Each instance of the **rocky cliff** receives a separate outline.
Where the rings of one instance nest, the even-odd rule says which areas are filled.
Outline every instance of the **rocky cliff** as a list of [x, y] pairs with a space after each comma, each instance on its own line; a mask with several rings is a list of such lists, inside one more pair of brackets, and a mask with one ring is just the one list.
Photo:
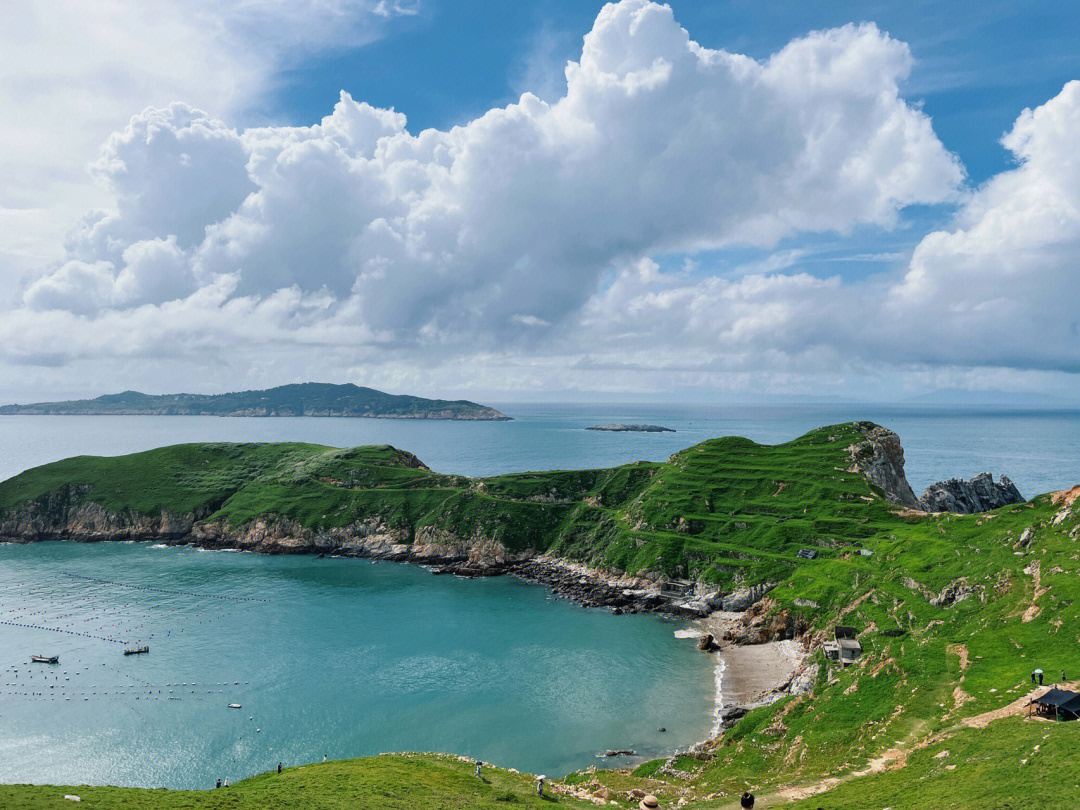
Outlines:
[[904, 451], [898, 435], [892, 431], [870, 422], [857, 422], [853, 425], [866, 439], [847, 448], [852, 462], [851, 471], [860, 473], [874, 486], [881, 490], [885, 498], [895, 504], [914, 509], [919, 508], [919, 504], [906, 478], [904, 470]]
[[928, 512], [952, 512], [970, 514], [983, 512], [1009, 505], [1024, 502], [1024, 498], [1008, 476], [1002, 475], [999, 482], [994, 482], [992, 474], [983, 472], [968, 480], [954, 478], [933, 484], [926, 489], [919, 501], [919, 508]]

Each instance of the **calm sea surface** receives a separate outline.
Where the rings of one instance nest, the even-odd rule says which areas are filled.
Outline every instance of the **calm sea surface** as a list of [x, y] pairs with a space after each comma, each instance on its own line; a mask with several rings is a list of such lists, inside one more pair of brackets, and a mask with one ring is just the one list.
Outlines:
[[[53, 543], [0, 548], [0, 781], [202, 787], [269, 769], [281, 760], [291, 764], [394, 750], [449, 750], [507, 766], [554, 775], [601, 762], [595, 755], [608, 748], [632, 748], [644, 755], [658, 755], [702, 738], [711, 726], [714, 682], [710, 659], [673, 634], [681, 625], [650, 616], [619, 616], [550, 598], [544, 589], [507, 578], [473, 581], [434, 576], [419, 567], [303, 557], [268, 557], [139, 544], [86, 545]], [[935, 480], [987, 470], [1010, 475], [1026, 496], [1080, 483], [1080, 413], [871, 407], [658, 407], [505, 405], [514, 422], [482, 423], [347, 419], [257, 419], [198, 417], [0, 417], [0, 480], [42, 463], [77, 454], [120, 454], [178, 442], [296, 440], [343, 446], [386, 442], [414, 452], [436, 470], [479, 475], [532, 469], [588, 467], [659, 458], [709, 437], [734, 434], [769, 443], [789, 440], [816, 426], [859, 418], [875, 420], [899, 432], [907, 452], [908, 476], [917, 492]], [[591, 423], [654, 422], [677, 429], [675, 434], [605, 434], [582, 430]], [[57, 666], [29, 665], [31, 653], [60, 654]], [[124, 644], [149, 643], [151, 655], [123, 657]]]
[[[217, 777], [235, 779], [272, 768], [279, 760], [292, 764], [400, 750], [438, 750], [470, 755], [499, 765], [556, 775], [597, 763], [605, 748], [631, 748], [655, 756], [706, 737], [714, 699], [712, 660], [696, 650], [694, 640], [673, 637], [680, 624], [653, 616], [615, 616], [549, 597], [545, 589], [506, 577], [465, 582], [411, 565], [217, 552], [139, 544], [43, 543], [0, 549], [0, 781], [210, 788]], [[58, 665], [29, 664], [29, 654], [58, 654]], [[123, 656], [125, 644], [149, 644], [150, 655]]]

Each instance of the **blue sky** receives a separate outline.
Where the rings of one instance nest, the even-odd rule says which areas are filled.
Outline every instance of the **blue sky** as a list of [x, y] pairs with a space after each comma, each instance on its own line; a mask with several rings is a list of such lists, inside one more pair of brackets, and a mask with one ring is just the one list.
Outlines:
[[[731, 50], [763, 60], [797, 36], [850, 22], [872, 21], [889, 34], [910, 44], [916, 63], [903, 91], [908, 99], [922, 103], [944, 145], [961, 156], [972, 182], [978, 183], [1011, 164], [1011, 155], [997, 142], [1023, 108], [1037, 106], [1056, 94], [1067, 81], [1080, 75], [1080, 48], [1076, 47], [1080, 12], [1073, 2], [979, 2], [869, 2], [776, 0], [763, 9], [761, 2], [671, 0], [677, 21], [703, 46]], [[356, 49], [320, 55], [282, 73], [270, 109], [274, 116], [300, 125], [324, 116], [343, 88], [360, 100], [406, 113], [411, 131], [462, 124], [489, 109], [514, 101], [521, 92], [565, 91], [564, 64], [580, 55], [581, 41], [603, 3], [580, 0], [540, 0], [530, 3], [489, 0], [461, 3], [422, 0], [417, 16], [396, 21], [380, 40]]]
[[709, 400], [723, 393], [900, 399], [940, 389], [1042, 393], [1080, 402], [1080, 316], [1074, 303], [1080, 257], [1080, 10], [1068, 3], [752, 2], [441, 2], [434, 0], [147, 0], [135, 6], [31, 0], [8, 13], [0, 49], [0, 398], [73, 396], [127, 389], [220, 391], [313, 379], [346, 381], [417, 394], [511, 399], [628, 396]]
[[[903, 89], [906, 98], [926, 110], [943, 145], [961, 158], [972, 186], [1013, 165], [1014, 157], [998, 142], [1022, 109], [1037, 106], [1056, 94], [1069, 79], [1080, 76], [1080, 50], [1075, 46], [1080, 14], [1073, 4], [1062, 2], [873, 2], [777, 0], [764, 13], [760, 2], [671, 1], [676, 18], [701, 45], [747, 54], [762, 61], [793, 39], [814, 30], [867, 21], [910, 45], [916, 62]], [[467, 4], [422, 0], [416, 16], [397, 20], [380, 40], [355, 49], [324, 54], [282, 72], [271, 103], [256, 113], [299, 125], [322, 118], [343, 88], [359, 100], [405, 113], [413, 133], [431, 127], [442, 129], [466, 123], [491, 108], [512, 103], [526, 90], [552, 101], [567, 90], [563, 73], [566, 61], [580, 57], [581, 41], [604, 2], [545, 0], [524, 4], [479, 0]], [[912, 206], [903, 212], [903, 225], [888, 233], [869, 228], [846, 234], [799, 235], [782, 241], [778, 249], [812, 252], [801, 266], [814, 275], [866, 276], [880, 271], [883, 265], [900, 266], [925, 232], [948, 221], [952, 206]], [[716, 274], [744, 262], [761, 261], [773, 250], [741, 249], [700, 255], [697, 262]], [[667, 256], [663, 266], [680, 266], [684, 255]]]

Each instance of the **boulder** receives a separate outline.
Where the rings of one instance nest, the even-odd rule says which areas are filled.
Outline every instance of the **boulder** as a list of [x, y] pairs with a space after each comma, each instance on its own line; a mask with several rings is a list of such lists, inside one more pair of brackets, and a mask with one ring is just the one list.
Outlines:
[[1013, 504], [1024, 502], [1024, 498], [1010, 479], [1003, 474], [996, 483], [990, 473], [983, 472], [968, 480], [954, 478], [933, 484], [926, 489], [919, 501], [919, 508], [928, 512], [950, 512], [966, 514], [980, 513]]
[[713, 651], [720, 648], [712, 634], [705, 632], [700, 638], [697, 645], [699, 650], [706, 651]]

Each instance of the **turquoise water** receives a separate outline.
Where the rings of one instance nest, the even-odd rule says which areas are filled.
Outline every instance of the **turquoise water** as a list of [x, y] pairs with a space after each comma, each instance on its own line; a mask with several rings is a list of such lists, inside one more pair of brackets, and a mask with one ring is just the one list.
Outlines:
[[[413, 566], [308, 557], [277, 557], [131, 544], [44, 543], [27, 546], [0, 545], [0, 753], [0, 781], [208, 788], [219, 777], [238, 778], [272, 768], [279, 760], [292, 764], [400, 750], [443, 750], [477, 757], [503, 766], [556, 775], [605, 761], [595, 755], [609, 748], [630, 748], [656, 756], [707, 736], [713, 704], [712, 658], [696, 651], [693, 640], [674, 638], [681, 624], [652, 616], [615, 616], [550, 597], [545, 589], [506, 577], [465, 581]], [[28, 664], [30, 654], [60, 655], [59, 665]], [[150, 655], [124, 657], [124, 646], [146, 644]]]
[[[969, 477], [983, 470], [1010, 475], [1026, 497], [1080, 483], [1080, 466], [1075, 449], [1080, 443], [1080, 411], [965, 410], [956, 408], [905, 408], [863, 404], [816, 406], [715, 406], [522, 405], [494, 403], [516, 421], [502, 423], [316, 418], [269, 419], [202, 417], [70, 417], [0, 416], [0, 480], [33, 466], [77, 454], [121, 454], [179, 442], [210, 441], [307, 441], [337, 446], [388, 443], [415, 453], [436, 471], [486, 475], [522, 470], [607, 466], [641, 459], [661, 460], [680, 449], [713, 436], [741, 435], [767, 444], [789, 440], [817, 426], [856, 419], [872, 419], [898, 432], [907, 452], [908, 477], [917, 493], [934, 481], [955, 476]], [[589, 425], [610, 422], [653, 422], [677, 429], [673, 434], [600, 433], [583, 430]]]

